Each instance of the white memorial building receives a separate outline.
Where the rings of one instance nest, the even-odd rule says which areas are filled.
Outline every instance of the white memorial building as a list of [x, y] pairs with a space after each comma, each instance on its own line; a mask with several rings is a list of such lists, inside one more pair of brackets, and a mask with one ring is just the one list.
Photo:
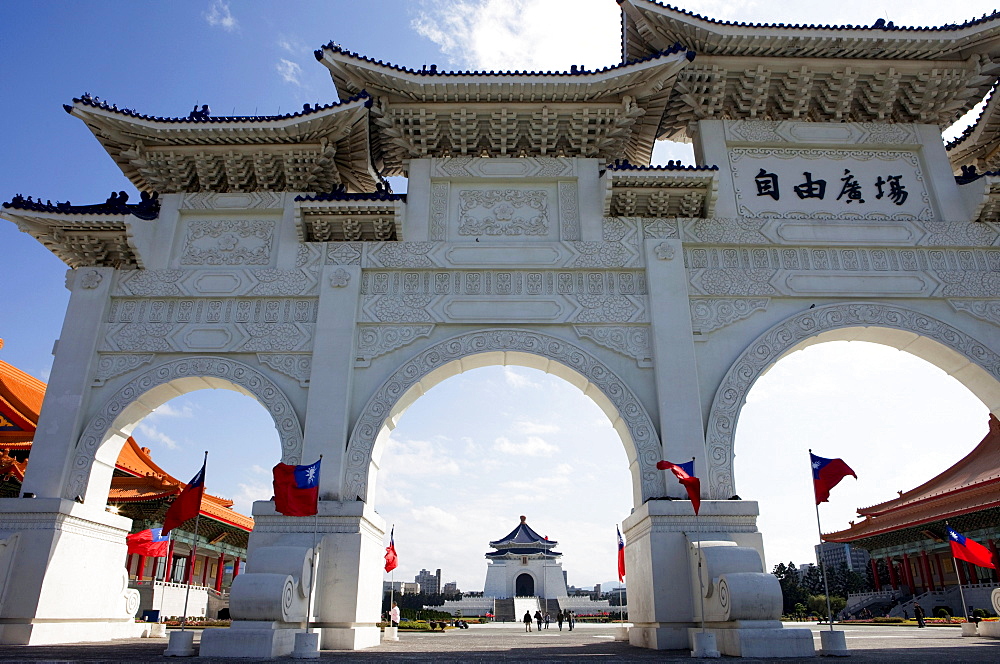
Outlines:
[[[606, 69], [550, 72], [458, 72], [397, 67], [331, 43], [315, 51], [341, 101], [279, 116], [166, 118], [128, 110], [86, 95], [66, 106], [142, 194], [140, 202], [76, 206], [18, 197], [3, 206], [2, 217], [36, 238], [67, 264], [70, 299], [20, 497], [0, 498], [0, 644], [31, 644], [108, 639], [134, 633], [123, 560], [130, 521], [105, 511], [114, 462], [133, 428], [153, 409], [181, 393], [221, 387], [252, 396], [271, 414], [282, 444], [273, 459], [296, 465], [324, 455], [319, 518], [283, 517], [268, 500], [255, 503], [245, 571], [230, 589], [232, 627], [203, 633], [202, 656], [267, 657], [288, 654], [308, 625], [316, 628], [323, 649], [356, 649], [377, 645], [385, 529], [374, 496], [386, 440], [402, 412], [438, 382], [472, 368], [514, 364], [544, 370], [577, 386], [607, 414], [627, 454], [634, 507], [623, 518], [633, 646], [661, 649], [695, 648], [702, 620], [723, 654], [756, 657], [813, 655], [811, 632], [781, 628], [781, 590], [764, 561], [757, 502], [737, 497], [734, 438], [743, 404], [754, 382], [782, 357], [811, 344], [837, 339], [868, 340], [907, 351], [947, 371], [992, 409], [1000, 413], [1000, 189], [996, 97], [991, 97], [976, 125], [946, 151], [940, 133], [988, 95], [1000, 76], [1000, 16], [936, 27], [743, 25], [712, 20], [648, 0], [622, 0], [622, 62]], [[703, 488], [698, 520], [683, 488], [655, 464], [693, 459]], [[692, 141], [698, 165], [650, 165], [656, 140]], [[407, 177], [406, 194], [393, 194], [382, 183], [386, 176]], [[541, 561], [535, 590], [550, 583]], [[318, 524], [318, 568], [310, 566]]]

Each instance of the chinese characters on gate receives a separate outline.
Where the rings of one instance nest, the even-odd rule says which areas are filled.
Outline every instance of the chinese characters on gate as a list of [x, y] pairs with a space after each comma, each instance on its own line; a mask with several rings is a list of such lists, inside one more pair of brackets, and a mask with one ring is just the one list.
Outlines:
[[[839, 178], [840, 190], [835, 199], [848, 204], [852, 203], [865, 204], [865, 196], [870, 196], [874, 190], [876, 200], [885, 198], [898, 206], [903, 206], [909, 194], [902, 182], [902, 175], [880, 175], [871, 183], [861, 183], [849, 169], [844, 169], [844, 176]], [[812, 199], [824, 200], [827, 193], [827, 180], [813, 177], [813, 172], [803, 170], [803, 181], [790, 187], [799, 200]], [[776, 201], [780, 200], [781, 191], [777, 174], [761, 168], [754, 178], [758, 197], [769, 196]], [[836, 184], [830, 191], [831, 195], [836, 189]]]

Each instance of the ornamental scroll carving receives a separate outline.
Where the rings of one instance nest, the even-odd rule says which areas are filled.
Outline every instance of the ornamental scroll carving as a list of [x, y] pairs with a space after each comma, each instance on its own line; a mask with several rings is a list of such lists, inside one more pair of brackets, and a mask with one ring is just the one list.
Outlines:
[[275, 225], [273, 220], [241, 220], [192, 220], [188, 222], [183, 253], [179, 261], [184, 265], [269, 265]]
[[[257, 369], [233, 360], [214, 357], [195, 356], [167, 362], [144, 372], [117, 391], [88, 423], [77, 444], [77, 451], [69, 478], [62, 495], [69, 500], [78, 495], [87, 496], [92, 468], [99, 448], [116, 434], [127, 435], [137, 421], [132, 421], [135, 411], [130, 407], [151, 390], [179, 379], [202, 377], [226, 380], [252, 394], [272, 417], [279, 435], [284, 463], [297, 464], [301, 462], [302, 446], [302, 428], [290, 401], [278, 386]], [[92, 487], [97, 491], [106, 493], [106, 487]], [[177, 395], [175, 390], [169, 398]]]
[[108, 380], [131, 371], [145, 364], [151, 363], [155, 356], [154, 354], [99, 354], [98, 366], [94, 381], [94, 386], [101, 386]]
[[639, 367], [653, 367], [652, 352], [649, 335], [649, 328], [645, 326], [610, 326], [602, 325], [584, 326], [578, 325], [573, 328], [581, 338], [588, 338], [598, 344], [635, 360]]
[[995, 299], [991, 300], [948, 300], [949, 305], [954, 309], [991, 323], [996, 326], [1000, 326], [1000, 301]]
[[373, 359], [410, 344], [420, 338], [429, 337], [434, 328], [433, 324], [423, 325], [358, 325], [355, 366], [368, 367]]
[[798, 344], [829, 330], [851, 327], [882, 327], [912, 332], [938, 342], [965, 357], [983, 369], [995, 379], [1000, 380], [1000, 356], [984, 344], [946, 323], [921, 313], [895, 306], [872, 303], [851, 303], [817, 307], [783, 321], [751, 342], [726, 373], [716, 393], [709, 416], [706, 435], [709, 463], [710, 496], [714, 499], [725, 499], [735, 493], [733, 473], [733, 444], [739, 413], [753, 384], [773, 363]]
[[654, 467], [662, 454], [656, 431], [645, 408], [631, 389], [611, 369], [585, 350], [567, 341], [541, 333], [518, 329], [500, 329], [479, 331], [448, 339], [423, 351], [403, 364], [369, 399], [352, 433], [347, 450], [344, 483], [345, 488], [341, 500], [365, 499], [368, 495], [368, 476], [375, 439], [384, 426], [396, 401], [426, 375], [438, 368], [463, 357], [494, 351], [513, 351], [541, 356], [559, 363], [577, 372], [598, 388], [615, 407], [627, 427], [640, 469], [642, 496], [644, 500], [665, 495], [664, 475]]
[[744, 299], [726, 298], [692, 298], [690, 302], [693, 329], [697, 333], [705, 334], [729, 325], [737, 321], [747, 318], [756, 312], [766, 309], [769, 302], [769, 298], [748, 298]]
[[301, 387], [307, 387], [309, 383], [311, 374], [311, 354], [305, 353], [257, 353], [257, 359], [264, 365], [298, 381]]
[[549, 231], [547, 214], [548, 192], [543, 190], [496, 189], [492, 190], [459, 190], [459, 223], [458, 234], [462, 236], [545, 236]]

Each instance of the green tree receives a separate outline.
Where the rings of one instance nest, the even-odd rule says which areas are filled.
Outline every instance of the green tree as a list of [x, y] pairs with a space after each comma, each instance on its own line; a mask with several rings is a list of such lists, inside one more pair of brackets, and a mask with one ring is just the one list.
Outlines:
[[[808, 607], [811, 613], [814, 613], [824, 619], [828, 618], [826, 595], [819, 594], [808, 596]], [[830, 595], [830, 603], [834, 616], [840, 613], [846, 606], [846, 600], [842, 597]]]
[[784, 614], [793, 614], [796, 603], [803, 603], [807, 600], [808, 594], [800, 584], [800, 578], [798, 570], [793, 562], [789, 562], [788, 564], [780, 563], [774, 567], [772, 572], [777, 578], [782, 591], [783, 601], [783, 608], [782, 610]]

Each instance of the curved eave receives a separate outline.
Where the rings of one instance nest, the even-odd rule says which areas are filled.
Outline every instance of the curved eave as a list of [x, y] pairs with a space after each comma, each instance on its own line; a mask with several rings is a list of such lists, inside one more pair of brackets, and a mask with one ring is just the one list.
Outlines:
[[1000, 97], [994, 87], [976, 121], [971, 125], [958, 137], [946, 145], [949, 159], [954, 169], [958, 170], [961, 166], [973, 164], [984, 170], [997, 166], [1000, 162], [998, 151], [1000, 147]]
[[623, 55], [626, 59], [640, 57], [669, 43], [680, 42], [703, 55], [863, 58], [877, 57], [884, 60], [932, 60], [966, 58], [975, 54], [994, 54], [1000, 51], [1000, 17], [996, 14], [959, 24], [933, 27], [897, 27], [764, 24], [731, 23], [711, 19], [651, 0], [618, 0], [623, 12]]
[[[503, 101], [540, 103], [604, 101], [626, 95], [632, 95], [640, 98], [650, 90], [658, 88], [694, 57], [694, 53], [671, 46], [657, 53], [645, 56], [640, 62], [632, 62], [598, 71], [559, 72], [427, 72], [412, 70], [373, 60], [339, 49], [323, 48], [319, 59], [329, 70], [340, 96], [357, 94], [363, 91], [404, 101], [457, 103]], [[659, 69], [653, 76], [649, 73]]]

